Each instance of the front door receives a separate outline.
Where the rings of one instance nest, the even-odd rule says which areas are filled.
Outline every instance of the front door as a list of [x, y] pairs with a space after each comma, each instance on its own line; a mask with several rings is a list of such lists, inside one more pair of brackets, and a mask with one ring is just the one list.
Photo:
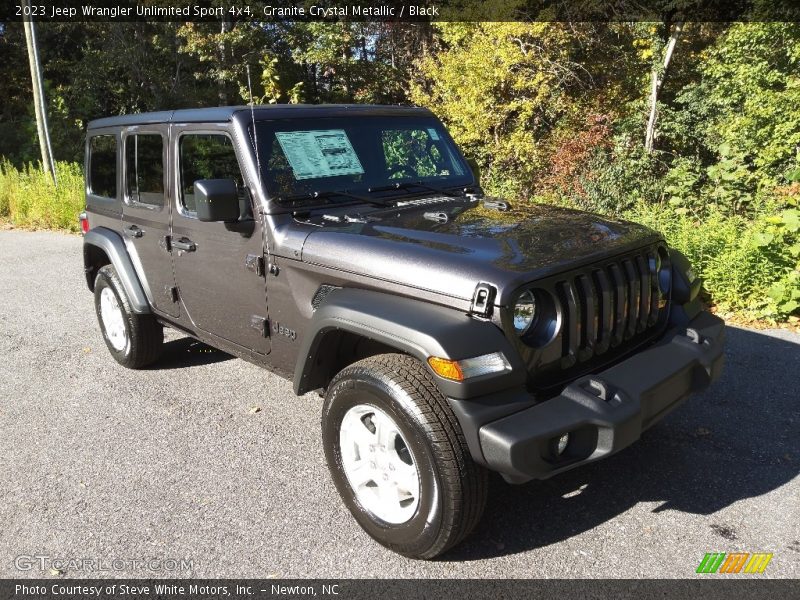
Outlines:
[[[194, 327], [210, 335], [232, 343], [243, 349], [265, 354], [269, 352], [265, 277], [254, 268], [255, 258], [263, 259], [262, 230], [249, 191], [245, 183], [232, 139], [224, 126], [194, 125], [173, 125], [171, 137], [172, 155], [176, 163], [174, 184], [177, 196], [172, 229], [172, 257], [180, 301], [188, 319]], [[196, 216], [194, 198], [194, 182], [202, 179], [232, 179], [236, 182], [240, 197], [240, 220], [233, 223], [199, 221]]]
[[165, 192], [165, 167], [167, 156], [167, 126], [131, 127], [123, 131], [123, 229], [128, 250], [147, 295], [156, 309], [173, 317], [179, 316], [179, 305], [176, 300], [172, 265], [168, 247], [170, 204]]

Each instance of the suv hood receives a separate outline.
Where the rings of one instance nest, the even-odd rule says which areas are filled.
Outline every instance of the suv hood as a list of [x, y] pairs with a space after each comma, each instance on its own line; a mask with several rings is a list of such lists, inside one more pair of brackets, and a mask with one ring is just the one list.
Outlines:
[[309, 234], [302, 248], [302, 261], [467, 300], [471, 299], [479, 282], [491, 283], [498, 289], [497, 305], [505, 305], [516, 288], [533, 280], [596, 261], [658, 241], [662, 237], [646, 227], [589, 213], [545, 205], [536, 205], [505, 212], [490, 209], [465, 201], [452, 201], [371, 212], [366, 217], [366, 222], [328, 223]]

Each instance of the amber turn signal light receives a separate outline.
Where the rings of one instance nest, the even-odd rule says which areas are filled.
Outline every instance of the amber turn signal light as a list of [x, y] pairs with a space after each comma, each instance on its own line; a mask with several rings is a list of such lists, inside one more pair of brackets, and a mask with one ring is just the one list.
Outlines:
[[464, 377], [463, 373], [457, 361], [435, 357], [429, 357], [427, 360], [432, 370], [441, 377], [457, 381], [462, 381]]

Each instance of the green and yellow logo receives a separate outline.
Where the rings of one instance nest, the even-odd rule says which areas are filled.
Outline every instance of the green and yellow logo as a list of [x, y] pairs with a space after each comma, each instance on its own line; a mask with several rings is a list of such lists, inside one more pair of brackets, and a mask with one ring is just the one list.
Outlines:
[[771, 553], [706, 553], [695, 572], [704, 574], [713, 573], [748, 573], [752, 574], [763, 573], [774, 555]]

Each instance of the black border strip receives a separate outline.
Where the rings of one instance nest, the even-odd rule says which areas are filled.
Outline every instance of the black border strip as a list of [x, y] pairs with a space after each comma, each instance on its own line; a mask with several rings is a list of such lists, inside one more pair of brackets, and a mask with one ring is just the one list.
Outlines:
[[[59, 2], [30, 0], [32, 18], [38, 21], [155, 21], [168, 22], [205, 21], [212, 22], [224, 20], [261, 22], [300, 21], [388, 21], [411, 22], [446, 21], [478, 22], [483, 21], [587, 21], [720, 22], [751, 21], [800, 21], [800, 3], [796, 0], [523, 0], [496, 2], [489, 0], [262, 0], [89, 0], [63, 0]], [[22, 0], [8, 0], [0, 4], [0, 21], [22, 21], [26, 12]]]
[[87, 600], [91, 599], [116, 600], [204, 600], [222, 598], [233, 600], [262, 600], [268, 598], [315, 599], [326, 598], [338, 600], [362, 599], [367, 600], [400, 598], [407, 600], [422, 598], [484, 598], [494, 600], [509, 598], [548, 598], [589, 600], [604, 598], [639, 600], [672, 598], [714, 600], [730, 600], [734, 598], [746, 598], [754, 600], [796, 597], [797, 580], [764, 579], [760, 576], [737, 575], [733, 576], [708, 576], [687, 580], [629, 580], [609, 579], [587, 580], [524, 580], [502, 579], [478, 580], [352, 580], [204, 579], [151, 580], [143, 579], [34, 579], [0, 580], [0, 598], [19, 600]]

